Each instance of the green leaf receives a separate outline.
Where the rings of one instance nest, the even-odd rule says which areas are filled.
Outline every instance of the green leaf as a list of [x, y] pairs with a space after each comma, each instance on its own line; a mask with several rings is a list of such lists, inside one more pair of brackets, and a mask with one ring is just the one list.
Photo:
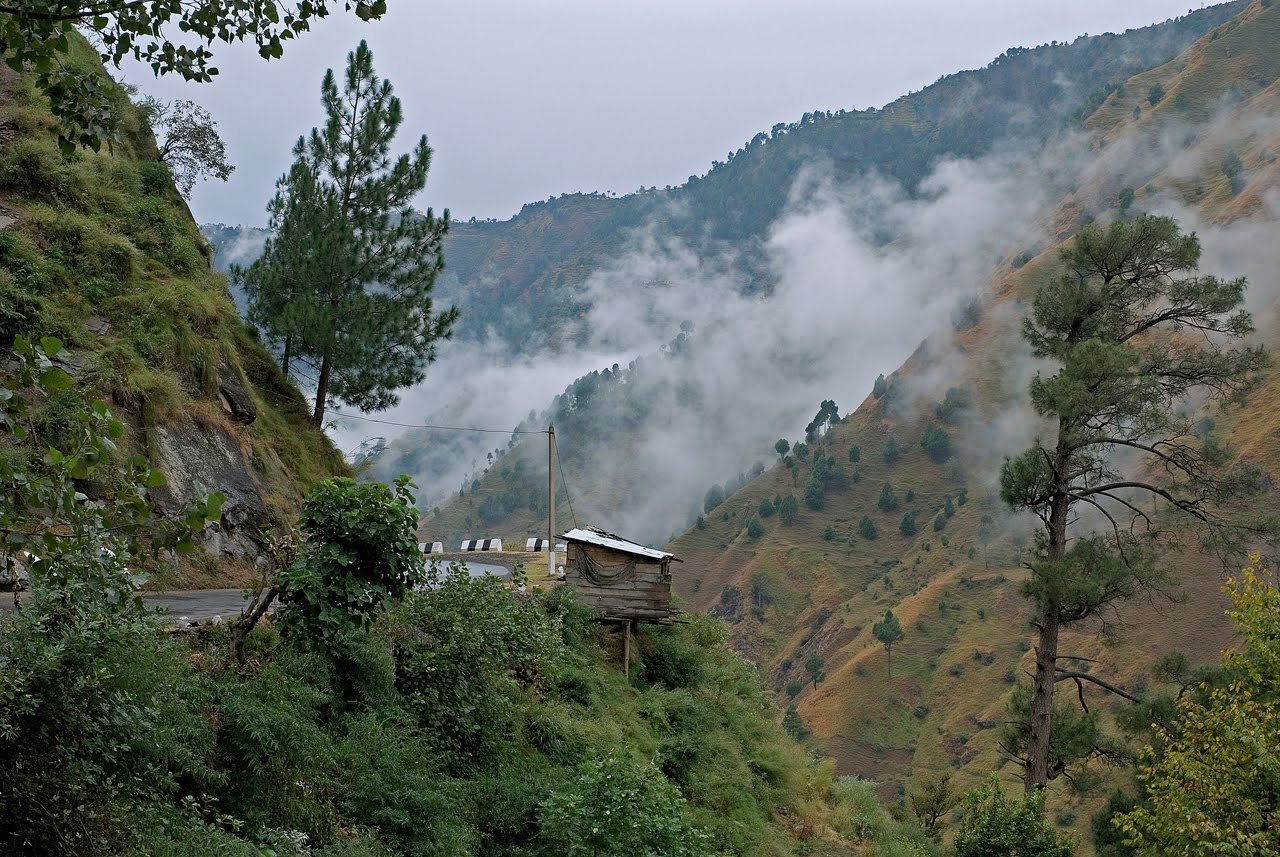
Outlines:
[[57, 390], [69, 388], [74, 384], [69, 374], [59, 367], [52, 366], [45, 369], [40, 375], [39, 382], [42, 387], [48, 390]]

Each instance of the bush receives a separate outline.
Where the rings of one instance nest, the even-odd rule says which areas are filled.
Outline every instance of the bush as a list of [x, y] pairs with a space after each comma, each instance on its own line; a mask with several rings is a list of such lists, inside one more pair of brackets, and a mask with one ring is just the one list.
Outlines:
[[886, 464], [895, 464], [902, 456], [901, 450], [894, 437], [890, 437], [885, 440], [883, 457]]
[[866, 540], [875, 540], [878, 536], [878, 531], [870, 516], [863, 515], [859, 522], [859, 532]]
[[335, 478], [319, 483], [304, 502], [300, 525], [309, 546], [300, 559], [279, 573], [282, 605], [277, 614], [286, 630], [320, 645], [366, 623], [397, 600], [421, 579], [423, 562], [416, 537], [417, 519], [408, 477], [400, 477], [393, 488], [381, 483], [358, 483], [348, 478]]
[[746, 532], [749, 538], [754, 539], [759, 539], [764, 535], [765, 529], [762, 523], [758, 517], [754, 516], [748, 520], [746, 527]]
[[763, 498], [758, 506], [757, 511], [759, 518], [766, 519], [770, 517], [775, 513], [776, 509], [773, 502], [768, 498]]
[[822, 534], [823, 541], [832, 541], [835, 537], [835, 532], [832, 525], [828, 524], [825, 528]]
[[917, 534], [918, 530], [916, 522], [916, 517], [914, 512], [907, 512], [901, 520], [899, 528], [901, 534], [907, 537], [911, 537]]
[[850, 463], [859, 463], [861, 455], [860, 447], [855, 445], [856, 446], [851, 447], [848, 453], [848, 459]]
[[935, 532], [939, 532], [945, 528], [947, 521], [945, 514], [940, 513], [934, 518], [932, 526]]
[[956, 857], [1071, 857], [1073, 850], [1072, 839], [1049, 828], [1043, 818], [1044, 790], [1017, 798], [1009, 798], [994, 774], [985, 785], [968, 793], [964, 801], [964, 817], [956, 832], [954, 843]]
[[464, 567], [454, 563], [444, 577], [406, 601], [393, 626], [396, 683], [434, 747], [450, 756], [451, 763], [463, 769], [499, 738], [508, 719], [517, 687], [540, 684], [546, 677], [543, 671], [554, 668], [554, 654], [561, 638], [560, 628], [533, 599], [515, 600], [498, 579], [487, 576], [472, 579]]
[[684, 799], [676, 788], [652, 764], [636, 762], [610, 754], [583, 762], [571, 781], [551, 794], [538, 810], [539, 839], [550, 853], [569, 855], [607, 854], [622, 857], [657, 855], [665, 857], [694, 857], [703, 853], [708, 837], [693, 827], [686, 816]]

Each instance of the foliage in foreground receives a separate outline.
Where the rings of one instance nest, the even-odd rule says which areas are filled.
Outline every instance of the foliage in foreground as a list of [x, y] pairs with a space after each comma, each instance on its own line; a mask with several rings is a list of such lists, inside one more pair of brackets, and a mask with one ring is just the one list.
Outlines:
[[1223, 665], [1230, 677], [1224, 685], [1209, 688], [1204, 700], [1193, 695], [1182, 698], [1175, 721], [1169, 728], [1157, 728], [1156, 749], [1148, 748], [1138, 774], [1145, 799], [1129, 812], [1112, 820], [1126, 833], [1139, 855], [1181, 854], [1190, 856], [1228, 854], [1252, 857], [1280, 853], [1280, 827], [1274, 814], [1280, 803], [1280, 591], [1256, 554], [1238, 581], [1229, 581], [1226, 590], [1234, 606], [1230, 615], [1242, 635], [1241, 649], [1224, 653]]

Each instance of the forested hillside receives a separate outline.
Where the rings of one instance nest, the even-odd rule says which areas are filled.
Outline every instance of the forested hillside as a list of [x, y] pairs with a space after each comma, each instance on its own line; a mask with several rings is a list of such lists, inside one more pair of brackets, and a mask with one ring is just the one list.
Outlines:
[[[1047, 364], [1033, 360], [1018, 329], [1036, 287], [1062, 275], [1060, 250], [1070, 245], [1082, 222], [1112, 222], [1150, 211], [1171, 215], [1200, 238], [1205, 273], [1249, 277], [1248, 306], [1254, 311], [1259, 343], [1275, 348], [1276, 258], [1264, 236], [1275, 230], [1280, 63], [1280, 9], [1254, 4], [1171, 62], [1130, 77], [1088, 117], [1094, 159], [1078, 184], [1045, 213], [1043, 246], [1014, 249], [985, 290], [974, 323], [937, 331], [847, 417], [729, 497], [669, 546], [687, 560], [676, 586], [697, 609], [711, 609], [731, 622], [733, 643], [761, 664], [781, 699], [790, 701], [843, 770], [893, 783], [953, 770], [960, 784], [973, 784], [994, 768], [1021, 775], [1011, 764], [1008, 702], [1034, 666], [1031, 606], [1022, 591], [1034, 550], [1035, 518], [1012, 515], [999, 495], [1001, 461], [1050, 428], [1027, 409], [1026, 383]], [[1182, 598], [1138, 597], [1104, 618], [1076, 626], [1062, 646], [1070, 665], [1148, 702], [1196, 683], [1186, 665], [1212, 663], [1233, 638], [1220, 591], [1225, 572], [1220, 558], [1189, 549], [1161, 558], [1175, 573]], [[1113, 786], [1123, 786], [1139, 740], [1072, 732], [1090, 761], [1050, 788], [1049, 817], [1088, 841], [1090, 820]], [[1278, 374], [1273, 367], [1243, 407], [1197, 412], [1199, 436], [1230, 451], [1230, 460], [1274, 474], [1280, 454], [1273, 432]], [[1121, 736], [1135, 709], [1120, 696], [1094, 685], [1079, 689], [1092, 715], [1075, 704], [1076, 688], [1059, 685], [1060, 718]], [[887, 609], [901, 627], [900, 641], [882, 630]], [[1254, 503], [1274, 512], [1276, 496], [1271, 489]]]

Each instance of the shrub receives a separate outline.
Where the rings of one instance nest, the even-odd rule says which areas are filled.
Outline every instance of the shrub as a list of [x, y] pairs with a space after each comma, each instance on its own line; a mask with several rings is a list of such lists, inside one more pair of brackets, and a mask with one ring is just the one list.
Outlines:
[[798, 503], [796, 499], [793, 495], [786, 495], [778, 506], [778, 512], [781, 522], [785, 525], [789, 525], [795, 522], [798, 517]]
[[855, 445], [856, 446], [851, 447], [848, 453], [848, 459], [850, 463], [859, 463], [861, 455], [860, 447]]
[[754, 516], [748, 520], [746, 527], [746, 532], [749, 538], [754, 539], [759, 539], [764, 535], [765, 529], [762, 523], [758, 517]]
[[934, 518], [932, 526], [934, 531], [937, 532], [942, 530], [946, 527], [947, 520], [945, 514], [940, 513]]
[[906, 512], [901, 520], [899, 528], [901, 534], [907, 537], [911, 537], [917, 534], [918, 530], [916, 522], [916, 517], [914, 512]]
[[569, 855], [663, 855], [667, 857], [692, 857], [704, 853], [707, 837], [692, 826], [686, 815], [684, 798], [653, 764], [636, 762], [610, 754], [584, 762], [570, 781], [552, 793], [538, 809], [539, 838], [550, 853]]
[[870, 516], [864, 515], [859, 522], [859, 532], [866, 540], [875, 540], [878, 536], [878, 531]]
[[773, 502], [768, 498], [763, 498], [758, 505], [757, 512], [759, 518], [764, 519], [770, 517], [775, 513], [776, 509]]
[[995, 774], [985, 785], [968, 793], [964, 801], [964, 817], [956, 832], [954, 843], [956, 857], [1071, 857], [1073, 850], [1072, 839], [1049, 828], [1043, 818], [1044, 791], [1037, 791], [1023, 797], [1009, 798]]
[[835, 537], [835, 532], [832, 525], [828, 524], [825, 528], [822, 534], [823, 541], [833, 541]]
[[885, 440], [883, 456], [885, 463], [890, 464], [896, 463], [902, 456], [901, 450], [894, 437], [890, 437]]
[[393, 488], [381, 483], [358, 483], [348, 478], [335, 478], [319, 483], [304, 502], [300, 526], [308, 541], [308, 550], [294, 563], [279, 573], [282, 604], [277, 616], [289, 632], [321, 644], [371, 620], [397, 600], [421, 579], [423, 562], [416, 538], [417, 516], [407, 476], [399, 478]]

